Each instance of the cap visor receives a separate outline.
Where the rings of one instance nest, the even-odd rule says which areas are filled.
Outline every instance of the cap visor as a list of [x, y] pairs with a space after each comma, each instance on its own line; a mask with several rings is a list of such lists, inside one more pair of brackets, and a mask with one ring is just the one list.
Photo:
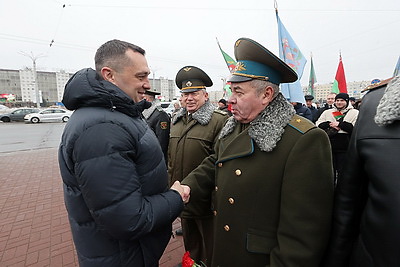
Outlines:
[[237, 75], [231, 75], [227, 80], [227, 82], [235, 82], [235, 83], [239, 82], [243, 82], [252, 80], [252, 78], [248, 77], [241, 76]]
[[194, 92], [205, 89], [206, 88], [192, 88], [194, 89], [190, 89], [180, 90], [180, 93], [189, 93]]

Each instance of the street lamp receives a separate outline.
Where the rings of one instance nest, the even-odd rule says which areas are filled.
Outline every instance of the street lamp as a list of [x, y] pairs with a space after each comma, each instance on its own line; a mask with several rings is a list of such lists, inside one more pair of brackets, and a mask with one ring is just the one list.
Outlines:
[[39, 94], [37, 77], [36, 66], [36, 60], [41, 57], [44, 57], [44, 55], [40, 55], [34, 56], [32, 52], [29, 54], [26, 53], [21, 51], [20, 53], [25, 56], [29, 57], [32, 60], [33, 64], [34, 83], [35, 92], [36, 104], [37, 108], [40, 108], [40, 98]]

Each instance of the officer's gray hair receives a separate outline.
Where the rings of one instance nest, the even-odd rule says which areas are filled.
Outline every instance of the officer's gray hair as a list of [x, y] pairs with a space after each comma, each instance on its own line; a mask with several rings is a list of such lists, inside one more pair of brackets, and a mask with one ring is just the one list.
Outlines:
[[251, 82], [251, 86], [256, 89], [257, 96], [258, 95], [260, 95], [267, 86], [271, 86], [272, 87], [274, 91], [273, 98], [274, 98], [278, 95], [279, 91], [279, 86], [275, 84], [268, 81], [259, 80], [257, 79], [253, 79]]

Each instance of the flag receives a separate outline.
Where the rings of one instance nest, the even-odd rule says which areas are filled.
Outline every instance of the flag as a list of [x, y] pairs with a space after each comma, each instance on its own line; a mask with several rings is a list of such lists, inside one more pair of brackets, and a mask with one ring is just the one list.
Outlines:
[[341, 55], [340, 54], [340, 59], [334, 82], [332, 86], [332, 92], [337, 94], [338, 93], [347, 93], [347, 86], [346, 81], [343, 64]]
[[223, 89], [224, 93], [224, 98], [229, 99], [232, 94], [231, 88], [231, 84], [232, 83], [228, 82], [224, 85]]
[[311, 64], [309, 80], [308, 90], [308, 94], [313, 96], [314, 97], [315, 97], [314, 86], [315, 83], [317, 82], [315, 73], [314, 69], [312, 55], [311, 57]]
[[339, 111], [334, 111], [336, 112], [332, 112], [332, 114], [336, 120], [338, 120], [342, 118], [343, 116], [344, 118], [344, 114]]
[[393, 77], [400, 75], [400, 56], [399, 56], [395, 69], [393, 75]]
[[304, 67], [307, 61], [286, 29], [282, 23], [278, 15], [278, 11], [276, 9], [276, 14], [278, 27], [279, 49], [279, 57], [287, 64], [293, 69], [295, 70], [298, 76], [298, 81], [291, 83], [287, 83], [281, 84], [281, 90], [283, 95], [291, 102], [296, 102], [303, 103], [305, 102], [303, 93], [300, 82], [303, 73]]
[[230, 72], [234, 72], [232, 71], [234, 70], [236, 65], [236, 61], [229, 56], [228, 54], [223, 51], [218, 41], [218, 40], [217, 38], [217, 43], [222, 54], [229, 70]]

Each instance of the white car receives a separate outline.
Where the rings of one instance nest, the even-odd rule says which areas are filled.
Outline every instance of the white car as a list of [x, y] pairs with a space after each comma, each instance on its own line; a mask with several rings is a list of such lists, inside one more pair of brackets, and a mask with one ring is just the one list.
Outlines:
[[35, 123], [42, 122], [67, 122], [72, 114], [73, 112], [68, 110], [57, 108], [50, 108], [41, 111], [37, 113], [32, 113], [28, 114], [24, 117], [24, 121], [27, 122]]

